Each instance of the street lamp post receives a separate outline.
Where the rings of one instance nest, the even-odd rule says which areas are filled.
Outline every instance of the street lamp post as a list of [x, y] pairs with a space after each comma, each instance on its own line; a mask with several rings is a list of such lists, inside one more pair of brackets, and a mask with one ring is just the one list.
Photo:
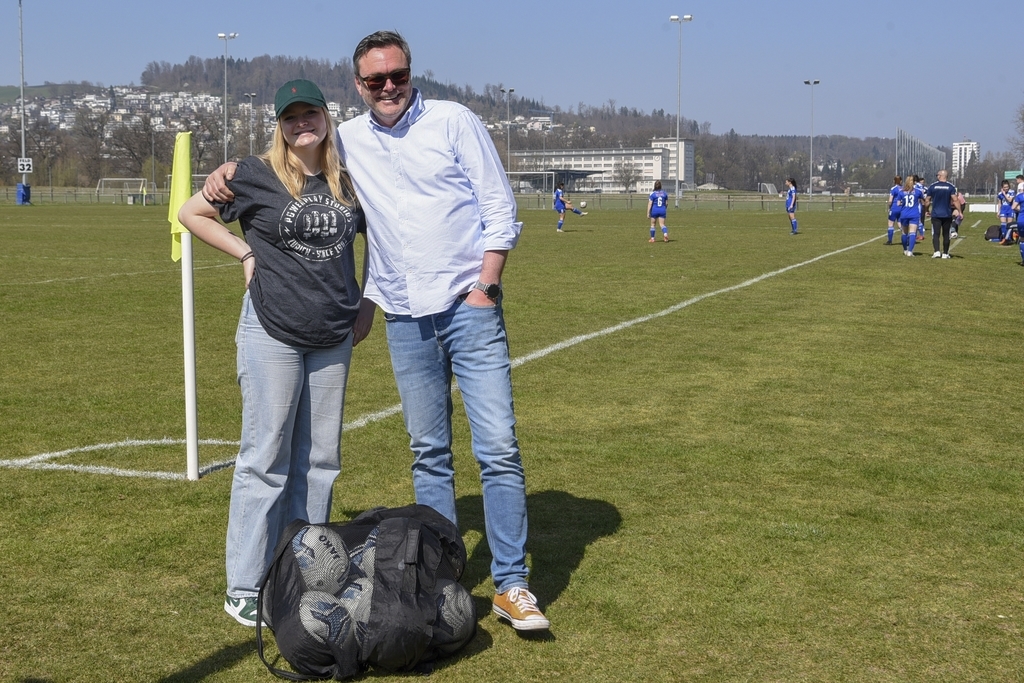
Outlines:
[[508, 149], [507, 150], [507, 171], [511, 171], [511, 137], [510, 130], [511, 126], [510, 115], [510, 100], [515, 88], [499, 88], [502, 93], [507, 95], [506, 99], [507, 103], [507, 117], [506, 115]]
[[[155, 147], [155, 130], [152, 124], [152, 120], [150, 120], [151, 144], [151, 155], [152, 177], [152, 188], [155, 194], [156, 190], [156, 170]], [[144, 192], [143, 196], [144, 206], [146, 202], [146, 195]]]
[[693, 19], [692, 15], [671, 15], [670, 22], [679, 23], [678, 58], [677, 81], [677, 110], [676, 133], [676, 153], [675, 208], [679, 208], [680, 192], [679, 176], [682, 170], [682, 160], [680, 152], [680, 129], [681, 107], [681, 59], [682, 37], [682, 23], [689, 22]]
[[[19, 38], [20, 48], [19, 52], [20, 70], [20, 88], [21, 154], [22, 159], [26, 157], [26, 121], [25, 98], [24, 86], [25, 82], [24, 73], [24, 49], [22, 13], [22, 2], [19, 0]], [[22, 173], [22, 185], [28, 185], [28, 178], [27, 173]]]
[[257, 94], [258, 93], [245, 93], [244, 96], [249, 99], [250, 111], [249, 124], [249, 155], [253, 156], [254, 128], [254, 118], [253, 101]]
[[810, 139], [809, 181], [808, 186], [808, 197], [811, 198], [813, 194], [812, 186], [813, 180], [813, 150], [814, 98], [814, 86], [820, 83], [820, 80], [815, 79], [813, 80], [803, 80], [804, 84], [811, 86], [811, 116]]
[[239, 34], [236, 31], [231, 33], [217, 33], [218, 38], [224, 40], [225, 49], [224, 56], [224, 99], [223, 103], [224, 117], [224, 127], [223, 131], [224, 143], [224, 162], [228, 162], [228, 94], [227, 71], [228, 47], [228, 41], [237, 38]]

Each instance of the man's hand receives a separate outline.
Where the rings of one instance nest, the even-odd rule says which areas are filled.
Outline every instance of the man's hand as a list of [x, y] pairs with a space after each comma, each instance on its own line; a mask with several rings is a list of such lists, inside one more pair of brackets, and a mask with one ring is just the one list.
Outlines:
[[353, 346], [357, 345], [368, 336], [371, 330], [377, 306], [373, 301], [363, 296], [360, 302], [360, 307], [353, 328]]
[[481, 290], [475, 289], [468, 293], [465, 300], [467, 304], [478, 307], [492, 307], [496, 305], [496, 302], [488, 297]]
[[232, 191], [227, 187], [226, 182], [233, 179], [237, 165], [235, 162], [226, 162], [211, 173], [207, 178], [202, 189], [202, 193], [205, 199], [210, 202], [231, 203], [235, 197]]

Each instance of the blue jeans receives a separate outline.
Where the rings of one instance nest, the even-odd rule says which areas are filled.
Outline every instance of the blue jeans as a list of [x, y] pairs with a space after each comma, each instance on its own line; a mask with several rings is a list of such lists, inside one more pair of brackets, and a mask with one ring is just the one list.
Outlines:
[[413, 456], [412, 474], [417, 503], [428, 505], [456, 524], [451, 418], [452, 414], [451, 379], [456, 378], [471, 429], [472, 449], [480, 467], [487, 540], [493, 557], [491, 571], [496, 590], [500, 593], [514, 587], [527, 587], [525, 548], [527, 529], [525, 477], [516, 436], [511, 383], [511, 366], [501, 305], [482, 307], [467, 305], [462, 297], [447, 312], [421, 317], [385, 314], [387, 338]]
[[246, 292], [236, 335], [238, 380], [242, 394], [242, 436], [232, 482], [226, 545], [227, 594], [235, 599], [258, 594], [258, 584], [286, 525], [297, 518], [320, 524], [329, 520], [334, 482], [340, 470], [340, 446], [344, 397], [353, 337], [332, 348], [314, 349], [292, 346], [273, 339], [263, 330]]

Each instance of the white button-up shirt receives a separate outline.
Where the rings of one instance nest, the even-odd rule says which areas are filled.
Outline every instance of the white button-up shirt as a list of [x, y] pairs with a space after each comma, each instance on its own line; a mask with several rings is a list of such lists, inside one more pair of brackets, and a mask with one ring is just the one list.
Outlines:
[[463, 105], [447, 101], [423, 100], [418, 90], [414, 90], [410, 107], [393, 128], [382, 127], [369, 112], [338, 126], [342, 156], [366, 216], [369, 251], [368, 281], [363, 293], [386, 312], [419, 317], [447, 311], [459, 296], [470, 291], [481, 273], [484, 252], [513, 249], [523, 226], [516, 219], [516, 203], [497, 152], [480, 119]]

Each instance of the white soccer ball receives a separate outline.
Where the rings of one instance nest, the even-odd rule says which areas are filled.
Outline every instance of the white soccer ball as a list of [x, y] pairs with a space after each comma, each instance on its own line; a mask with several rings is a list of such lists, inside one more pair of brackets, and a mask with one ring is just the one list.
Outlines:
[[350, 562], [348, 550], [339, 534], [328, 527], [320, 525], [310, 525], [299, 531], [292, 540], [292, 549], [301, 574], [309, 590], [326, 592], [336, 596], [348, 581]]
[[379, 527], [375, 527], [368, 535], [364, 543], [351, 549], [350, 552], [350, 559], [351, 565], [357, 568], [351, 572], [354, 575], [362, 575], [372, 580], [374, 576], [375, 562], [375, 552], [376, 542], [379, 531]]
[[350, 615], [339, 599], [329, 593], [321, 591], [307, 591], [300, 597], [299, 612], [300, 622], [307, 632], [316, 640], [322, 644], [333, 642], [339, 643], [348, 637], [354, 637], [353, 621]]
[[585, 200], [580, 202], [580, 208], [583, 209], [587, 207], [587, 203]]
[[437, 614], [432, 633], [431, 644], [444, 654], [452, 654], [465, 645], [474, 633], [476, 620], [475, 607], [470, 593], [457, 582], [445, 579], [438, 579], [437, 585], [441, 590], [437, 604]]
[[347, 584], [339, 596], [339, 600], [349, 613], [354, 622], [354, 630], [357, 643], [362, 646], [365, 641], [369, 622], [372, 603], [373, 587], [373, 579], [357, 578]]

